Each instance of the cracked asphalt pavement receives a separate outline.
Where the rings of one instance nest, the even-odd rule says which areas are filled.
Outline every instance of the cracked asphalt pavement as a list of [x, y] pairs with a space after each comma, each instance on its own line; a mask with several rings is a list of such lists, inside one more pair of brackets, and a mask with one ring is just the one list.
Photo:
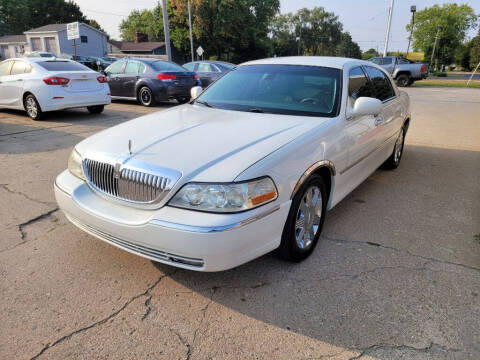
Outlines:
[[58, 209], [53, 194], [54, 177], [66, 167], [70, 150], [80, 140], [105, 128], [153, 111], [160, 111], [175, 104], [163, 104], [151, 109], [127, 102], [111, 104], [101, 115], [90, 115], [84, 110], [70, 110], [51, 114], [48, 120], [35, 123], [19, 112], [0, 109], [0, 359], [480, 359], [480, 90], [470, 89], [408, 88], [412, 104], [412, 118], [402, 163], [395, 172], [378, 170], [328, 214], [321, 242], [311, 257], [300, 264], [285, 263], [270, 254], [232, 270], [219, 273], [196, 273], [152, 262], [113, 247], [82, 232], [69, 223]]

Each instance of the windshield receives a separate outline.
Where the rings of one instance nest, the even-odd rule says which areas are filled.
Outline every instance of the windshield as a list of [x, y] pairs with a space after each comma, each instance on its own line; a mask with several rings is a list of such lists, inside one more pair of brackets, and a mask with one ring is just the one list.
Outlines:
[[331, 68], [312, 66], [286, 65], [244, 65], [236, 68], [212, 84], [196, 101], [205, 105], [230, 110], [296, 115], [332, 117], [336, 116], [340, 100], [341, 70]]
[[151, 66], [154, 70], [159, 71], [185, 71], [186, 69], [181, 66], [174, 63], [163, 61], [157, 61], [150, 63]]

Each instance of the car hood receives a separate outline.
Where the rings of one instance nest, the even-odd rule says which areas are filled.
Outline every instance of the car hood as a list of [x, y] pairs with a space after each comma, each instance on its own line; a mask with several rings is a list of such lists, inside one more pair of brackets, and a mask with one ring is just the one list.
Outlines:
[[[226, 182], [233, 181], [242, 171], [282, 146], [326, 121], [324, 118], [251, 113], [208, 108], [202, 105], [186, 105], [181, 106], [143, 116], [100, 132], [78, 144], [77, 149], [83, 158], [100, 159], [105, 157], [123, 159], [125, 165], [133, 159], [182, 172], [182, 183], [189, 181], [203, 181]], [[128, 153], [130, 140], [132, 155]]]

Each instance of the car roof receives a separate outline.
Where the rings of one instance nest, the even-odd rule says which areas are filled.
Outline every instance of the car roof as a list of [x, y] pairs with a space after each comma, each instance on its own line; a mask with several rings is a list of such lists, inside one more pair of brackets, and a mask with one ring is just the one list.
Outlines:
[[220, 64], [235, 65], [235, 64], [224, 61], [207, 60], [195, 60], [197, 61], [192, 61], [188, 63], [207, 63]]
[[72, 62], [74, 61], [67, 59], [63, 58], [49, 57], [51, 58], [43, 57], [23, 57], [21, 58], [11, 58], [4, 60], [7, 61], [13, 61], [11, 60], [23, 61], [32, 63], [50, 61], [65, 61]]
[[348, 64], [361, 64], [370, 65], [373, 63], [357, 59], [338, 57], [314, 56], [293, 56], [291, 57], [279, 57], [262, 59], [258, 60], [250, 61], [240, 64], [240, 66], [245, 65], [272, 65], [276, 64], [281, 65], [292, 65], [315, 66], [320, 66], [333, 68], [342, 69]]

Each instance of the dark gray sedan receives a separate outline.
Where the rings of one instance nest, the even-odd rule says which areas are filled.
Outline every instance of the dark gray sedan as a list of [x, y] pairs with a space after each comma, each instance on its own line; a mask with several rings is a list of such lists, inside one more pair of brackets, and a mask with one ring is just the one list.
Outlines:
[[219, 61], [193, 61], [195, 62], [190, 62], [183, 65], [186, 69], [196, 72], [199, 76], [201, 83], [204, 88], [208, 86], [229, 71], [235, 67], [235, 65], [227, 62]]
[[110, 87], [112, 99], [138, 100], [143, 106], [151, 106], [158, 101], [164, 101], [170, 99], [175, 99], [180, 103], [188, 102], [190, 98], [190, 89], [195, 86], [199, 85], [198, 75], [190, 71], [175, 63], [156, 59], [136, 58], [124, 58], [107, 67], [104, 72]]

